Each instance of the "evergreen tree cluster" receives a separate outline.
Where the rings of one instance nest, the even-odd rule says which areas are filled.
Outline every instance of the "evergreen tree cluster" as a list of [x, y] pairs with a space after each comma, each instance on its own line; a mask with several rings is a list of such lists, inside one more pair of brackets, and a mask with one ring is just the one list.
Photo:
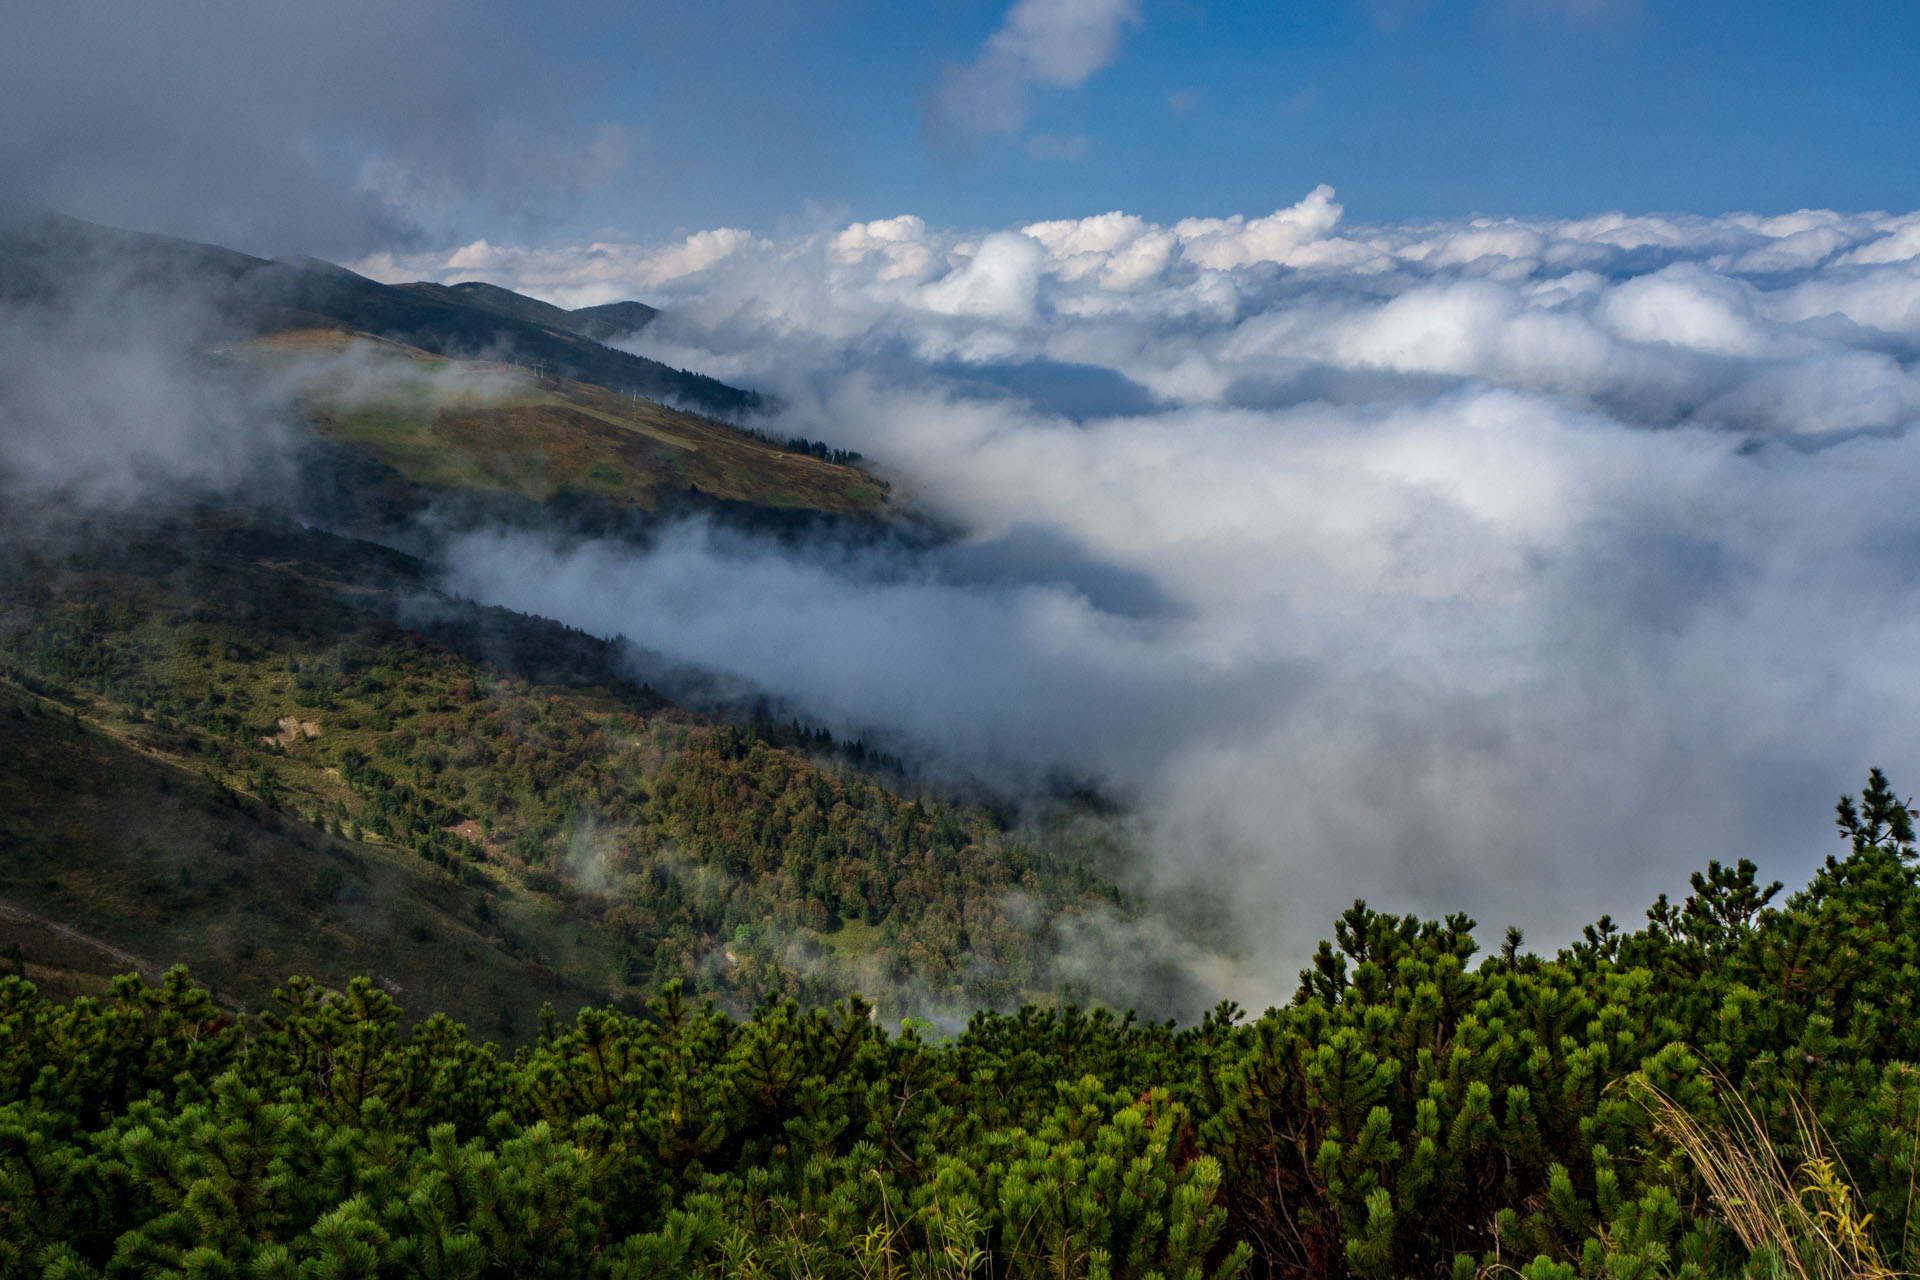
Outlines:
[[791, 437], [785, 441], [783, 446], [787, 451], [803, 454], [839, 465], [856, 466], [863, 461], [863, 456], [856, 451], [830, 446], [823, 442], [801, 437]]
[[364, 980], [335, 992], [295, 979], [257, 1019], [230, 1017], [177, 970], [156, 988], [122, 978], [109, 998], [52, 1005], [16, 976], [0, 984], [0, 1275], [41, 1276], [1285, 1276], [1631, 1280], [1804, 1273], [1804, 1259], [1762, 1255], [1735, 1234], [1653, 1097], [1724, 1133], [1736, 1112], [1756, 1118], [1776, 1163], [1821, 1196], [1825, 1227], [1895, 1269], [1916, 1269], [1916, 1156], [1920, 1154], [1920, 885], [1907, 809], [1879, 774], [1837, 814], [1849, 848], [1786, 899], [1747, 863], [1708, 865], [1679, 904], [1662, 898], [1634, 933], [1603, 919], [1551, 959], [1524, 952], [1519, 936], [1480, 959], [1468, 919], [1421, 920], [1352, 907], [1302, 976], [1294, 1001], [1247, 1022], [1228, 1004], [1188, 1028], [1074, 1009], [981, 1013], [949, 1041], [912, 1022], [890, 1035], [857, 999], [827, 1010], [773, 997], [740, 1019], [669, 987], [638, 1016], [591, 1009], [509, 1057], [438, 1016], [404, 1033], [393, 1001]]

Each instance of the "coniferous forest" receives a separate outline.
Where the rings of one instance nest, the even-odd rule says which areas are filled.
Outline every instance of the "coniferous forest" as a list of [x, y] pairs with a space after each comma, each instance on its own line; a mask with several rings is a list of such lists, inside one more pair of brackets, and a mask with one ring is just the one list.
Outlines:
[[1751, 863], [1708, 863], [1679, 903], [1663, 896], [1631, 933], [1603, 918], [1553, 958], [1526, 953], [1518, 936], [1483, 955], [1470, 920], [1396, 918], [1357, 903], [1336, 922], [1288, 1005], [1252, 1017], [1230, 1004], [1185, 1027], [1069, 1007], [980, 1014], [951, 1039], [911, 1021], [889, 1029], [859, 1000], [808, 1009], [775, 994], [739, 1018], [668, 985], [637, 1014], [587, 1008], [568, 1024], [543, 1014], [535, 1042], [509, 1053], [440, 1015], [403, 1029], [395, 1001], [364, 979], [334, 991], [295, 977], [256, 1016], [233, 1015], [181, 970], [58, 1005], [17, 976], [0, 983], [0, 1274], [71, 1277], [834, 1276], [1522, 1276], [1526, 1279], [1888, 1275], [1914, 1269], [1920, 1059], [1920, 885], [1910, 813], [1877, 770], [1860, 797], [1837, 807], [1843, 847], [1796, 893], [1757, 883]]

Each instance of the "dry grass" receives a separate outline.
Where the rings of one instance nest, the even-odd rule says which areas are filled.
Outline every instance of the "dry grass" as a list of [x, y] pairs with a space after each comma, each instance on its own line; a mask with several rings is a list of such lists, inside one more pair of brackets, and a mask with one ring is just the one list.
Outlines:
[[1796, 1166], [1784, 1157], [1751, 1105], [1724, 1080], [1718, 1082], [1725, 1124], [1710, 1128], [1649, 1081], [1636, 1075], [1628, 1086], [1650, 1109], [1658, 1131], [1676, 1144], [1696, 1167], [1720, 1215], [1747, 1248], [1759, 1273], [1808, 1280], [1891, 1280], [1908, 1275], [1891, 1267], [1872, 1238], [1872, 1214], [1863, 1213], [1854, 1182], [1814, 1114], [1796, 1099], [1788, 1099], [1797, 1148], [1805, 1154]]

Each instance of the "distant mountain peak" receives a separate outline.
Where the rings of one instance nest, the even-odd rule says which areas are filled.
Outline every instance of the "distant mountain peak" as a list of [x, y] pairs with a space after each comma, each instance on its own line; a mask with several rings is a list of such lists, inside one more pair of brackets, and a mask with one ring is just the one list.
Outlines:
[[415, 282], [396, 287], [490, 311], [497, 315], [576, 334], [603, 343], [640, 331], [659, 314], [658, 309], [636, 301], [622, 301], [570, 310], [486, 282], [472, 281], [450, 284]]
[[658, 312], [638, 302], [621, 302], [569, 311], [488, 283], [384, 285], [332, 263], [304, 256], [268, 260], [196, 242], [105, 227], [56, 214], [0, 224], [0, 298], [51, 298], [109, 266], [119, 275], [130, 275], [160, 289], [201, 290], [238, 329], [261, 334], [326, 326], [379, 336], [437, 355], [462, 358], [486, 354], [540, 367], [553, 376], [678, 404], [725, 418], [752, 413], [766, 406], [760, 394], [604, 345], [645, 326]]

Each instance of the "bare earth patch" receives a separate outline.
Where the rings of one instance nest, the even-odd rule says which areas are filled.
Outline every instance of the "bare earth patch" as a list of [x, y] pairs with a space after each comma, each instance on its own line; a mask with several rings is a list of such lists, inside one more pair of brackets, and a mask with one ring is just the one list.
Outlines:
[[277, 733], [263, 737], [263, 742], [289, 748], [296, 740], [317, 738], [320, 734], [320, 726], [312, 720], [302, 721], [292, 716], [283, 716], [276, 721]]
[[463, 838], [485, 849], [489, 855], [497, 854], [498, 846], [488, 839], [477, 820], [467, 819], [442, 829], [448, 833]]

